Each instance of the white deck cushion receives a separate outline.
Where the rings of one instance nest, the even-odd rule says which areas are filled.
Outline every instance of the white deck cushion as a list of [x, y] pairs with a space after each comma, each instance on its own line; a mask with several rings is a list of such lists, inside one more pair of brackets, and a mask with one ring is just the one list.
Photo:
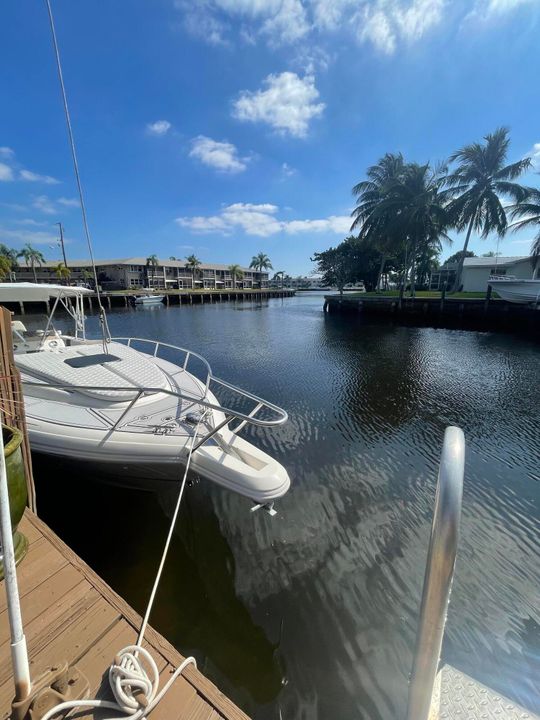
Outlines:
[[[94, 366], [75, 368], [63, 362], [67, 359], [83, 356], [100, 355], [104, 352], [100, 343], [63, 348], [53, 353], [47, 351], [17, 355], [16, 360], [17, 365], [24, 374], [59, 385], [80, 385], [79, 391], [93, 397], [120, 401], [129, 400], [134, 397], [134, 393], [128, 390], [114, 390], [115, 387], [123, 387], [163, 389], [168, 387], [166, 376], [155, 364], [151, 357], [119, 343], [111, 343], [108, 347], [110, 354], [120, 359], [115, 361], [99, 363]], [[98, 390], [82, 388], [86, 386], [96, 386], [109, 389]]]

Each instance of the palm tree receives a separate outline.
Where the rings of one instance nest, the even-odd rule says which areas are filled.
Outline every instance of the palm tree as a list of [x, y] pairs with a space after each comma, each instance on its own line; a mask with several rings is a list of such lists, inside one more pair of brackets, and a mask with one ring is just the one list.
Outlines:
[[171, 261], [175, 261], [176, 259], [177, 258], [173, 256], [169, 256], [169, 260]]
[[[403, 294], [407, 277], [410, 270], [411, 296], [415, 295], [416, 268], [418, 260], [432, 254], [434, 250], [440, 250], [441, 238], [450, 241], [446, 233], [448, 219], [444, 204], [444, 196], [442, 190], [446, 181], [446, 167], [430, 168], [429, 164], [405, 163], [393, 179], [389, 177], [386, 185], [375, 188], [369, 202], [359, 206], [356, 212], [356, 217], [364, 220], [359, 239], [378, 247], [379, 238], [387, 238], [387, 248], [392, 247], [394, 255], [403, 254], [403, 259], [400, 298]], [[398, 156], [398, 163], [403, 159]]]
[[94, 278], [93, 274], [85, 268], [83, 268], [81, 272], [81, 277], [85, 285], [89, 285], [91, 280], [95, 279]]
[[450, 162], [458, 162], [457, 167], [448, 179], [454, 196], [448, 207], [452, 225], [460, 231], [467, 230], [462, 254], [459, 259], [453, 288], [454, 292], [460, 287], [465, 255], [473, 229], [483, 238], [496, 231], [501, 237], [505, 234], [508, 224], [506, 212], [500, 197], [511, 197], [517, 204], [526, 197], [526, 190], [514, 181], [532, 164], [529, 158], [505, 165], [510, 140], [507, 128], [499, 128], [493, 133], [486, 135], [483, 144], [477, 142], [465, 146], [451, 155]]
[[280, 278], [280, 288], [283, 289], [284, 285], [284, 279], [285, 271], [281, 270], [282, 271], [277, 271], [275, 274], [274, 279], [277, 279], [279, 276]]
[[233, 280], [233, 286], [236, 290], [236, 283], [237, 279], [242, 279], [244, 276], [244, 272], [238, 264], [234, 264], [227, 267], [230, 273]]
[[533, 278], [537, 277], [536, 276], [540, 259], [540, 189], [534, 188], [527, 189], [527, 197], [521, 202], [509, 207], [512, 219], [519, 218], [523, 218], [511, 224], [511, 229], [515, 231], [527, 227], [532, 227], [538, 230], [537, 234], [533, 240], [530, 252], [533, 259]]
[[10, 276], [11, 270], [11, 263], [9, 259], [6, 255], [0, 254], [0, 280]]
[[6, 257], [9, 261], [11, 266], [11, 270], [14, 270], [17, 266], [17, 259], [18, 255], [16, 250], [9, 247], [2, 243], [0, 243], [0, 256]]
[[152, 280], [152, 288], [154, 284], [155, 271], [159, 264], [159, 260], [155, 254], [150, 255], [152, 256], [147, 257], [146, 262], [147, 273], [149, 268], [150, 268]]
[[27, 266], [31, 266], [34, 278], [34, 282], [38, 283], [37, 282], [36, 265], [43, 266], [41, 265], [45, 262], [45, 258], [41, 252], [31, 246], [30, 244], [26, 244], [21, 251], [17, 254], [17, 258], [23, 257]]
[[367, 173], [368, 180], [361, 182], [354, 186], [352, 192], [356, 197], [358, 203], [352, 213], [354, 220], [350, 230], [360, 229], [359, 237], [366, 240], [381, 252], [381, 260], [376, 287], [379, 291], [387, 258], [398, 253], [402, 238], [400, 233], [390, 232], [389, 226], [391, 218], [385, 216], [378, 212], [378, 206], [393, 185], [403, 177], [405, 166], [402, 154], [387, 153], [377, 163], [368, 168]]
[[192, 274], [192, 288], [194, 287], [196, 275], [201, 264], [201, 261], [193, 254], [186, 257], [186, 266], [191, 270]]
[[[264, 270], [274, 269], [269, 258], [266, 254], [261, 251], [257, 255], [253, 256], [249, 267], [252, 268], [260, 273]], [[262, 289], [262, 279], [259, 280]]]
[[61, 280], [68, 280], [71, 275], [71, 271], [62, 261], [58, 265], [53, 268], [53, 274]]
[[257, 255], [253, 256], [249, 267], [261, 272], [264, 270], [274, 269], [269, 258], [266, 254], [261, 251]]

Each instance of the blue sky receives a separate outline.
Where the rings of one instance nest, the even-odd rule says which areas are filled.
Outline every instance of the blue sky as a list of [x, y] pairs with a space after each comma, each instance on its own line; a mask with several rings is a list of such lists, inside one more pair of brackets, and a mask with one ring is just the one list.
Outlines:
[[[96, 256], [113, 257], [136, 255], [184, 256], [194, 251], [203, 261], [246, 264], [259, 249], [269, 254], [275, 268], [295, 274], [313, 271], [310, 255], [340, 241], [347, 233], [353, 201], [350, 187], [364, 177], [365, 169], [387, 151], [402, 151], [408, 160], [438, 161], [503, 124], [511, 129], [511, 161], [530, 154], [540, 170], [540, 0], [151, 0], [112, 2], [52, 0]], [[50, 259], [59, 259], [54, 222], [63, 221], [68, 239], [68, 258], [87, 258], [44, 4], [35, 0], [4, 3], [0, 28], [0, 241], [17, 248], [32, 242]], [[506, 255], [527, 254], [531, 232], [502, 239], [499, 250]], [[476, 253], [495, 249], [495, 239], [471, 242]], [[531, 173], [522, 181], [538, 184], [539, 176]], [[445, 255], [459, 249], [459, 237]]]

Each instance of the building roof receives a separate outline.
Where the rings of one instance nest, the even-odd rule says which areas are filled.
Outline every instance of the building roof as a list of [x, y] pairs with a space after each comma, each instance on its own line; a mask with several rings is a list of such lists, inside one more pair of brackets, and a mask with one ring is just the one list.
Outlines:
[[[146, 266], [147, 257], [135, 257], [111, 259], [104, 259], [106, 260], [96, 259], [95, 262], [96, 266], [136, 265]], [[170, 267], [186, 268], [187, 264], [187, 260], [178, 260], [158, 259], [158, 265]], [[197, 268], [201, 270], [229, 270], [230, 265], [214, 263], [201, 263]], [[72, 260], [68, 259], [67, 264], [68, 267], [90, 267], [92, 262], [88, 259], [78, 259]], [[41, 263], [41, 267], [48, 268], [58, 266], [59, 260], [47, 261]], [[258, 272], [251, 268], [241, 266], [241, 270], [245, 272]], [[38, 271], [40, 266], [36, 266]], [[19, 266], [24, 268], [24, 265]]]
[[465, 258], [464, 262], [464, 266], [468, 268], [481, 267], [508, 266], [516, 264], [516, 263], [528, 260], [530, 256], [509, 256], [505, 257], [500, 256], [496, 257], [475, 257]]

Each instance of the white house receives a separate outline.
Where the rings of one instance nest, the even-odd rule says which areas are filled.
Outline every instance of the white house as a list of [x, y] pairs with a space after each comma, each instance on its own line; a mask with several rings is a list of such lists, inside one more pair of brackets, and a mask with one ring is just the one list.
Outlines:
[[534, 261], [528, 256], [519, 256], [517, 257], [477, 257], [465, 258], [463, 268], [462, 279], [463, 291], [470, 292], [486, 292], [489, 278], [492, 275], [509, 275], [514, 276], [519, 279], [533, 279]]

